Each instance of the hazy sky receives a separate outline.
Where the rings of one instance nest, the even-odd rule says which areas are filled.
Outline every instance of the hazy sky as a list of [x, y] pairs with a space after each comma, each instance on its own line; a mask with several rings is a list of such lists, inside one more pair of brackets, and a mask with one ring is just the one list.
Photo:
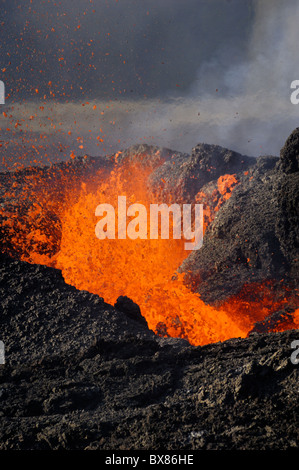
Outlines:
[[1, 106], [0, 168], [32, 163], [69, 158], [70, 153], [98, 155], [113, 152], [139, 142], [159, 145], [188, 152], [199, 142], [216, 143], [249, 155], [277, 154], [289, 134], [298, 124], [299, 107], [290, 103], [290, 83], [299, 77], [299, 29], [297, 23], [299, 15], [299, 2], [295, 0], [163, 0], [65, 0], [61, 1], [13, 0], [2, 0], [0, 18], [0, 78], [6, 85], [6, 104]]

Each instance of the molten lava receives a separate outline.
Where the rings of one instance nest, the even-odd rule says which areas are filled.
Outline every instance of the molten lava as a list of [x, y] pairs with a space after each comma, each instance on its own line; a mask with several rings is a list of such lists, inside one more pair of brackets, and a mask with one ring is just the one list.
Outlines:
[[[85, 290], [103, 297], [106, 302], [114, 305], [119, 295], [127, 296], [140, 306], [141, 311], [151, 329], [160, 334], [187, 339], [191, 344], [202, 345], [235, 337], [245, 337], [256, 321], [262, 320], [272, 312], [284, 305], [283, 300], [263, 306], [261, 299], [248, 309], [247, 302], [239, 302], [237, 297], [227, 302], [220, 308], [215, 308], [206, 304], [184, 284], [184, 276], [175, 272], [189, 253], [184, 248], [185, 240], [172, 239], [168, 240], [112, 239], [99, 240], [94, 233], [98, 219], [95, 215], [95, 209], [99, 204], [107, 203], [117, 208], [117, 196], [126, 196], [129, 205], [138, 201], [146, 207], [153, 203], [159, 203], [147, 187], [148, 172], [141, 166], [132, 166], [128, 167], [120, 166], [110, 173], [109, 179], [100, 172], [80, 187], [69, 192], [64, 199], [59, 195], [49, 189], [41, 192], [38, 183], [35, 188], [39, 203], [31, 203], [26, 213], [26, 224], [6, 211], [5, 230], [11, 230], [10, 244], [21, 259], [34, 263], [46, 264], [60, 269], [66, 282], [81, 290]], [[233, 174], [219, 178], [217, 190], [221, 197], [215, 201], [206, 223], [210, 223], [215, 213], [230, 196], [233, 189], [238, 182]], [[52, 208], [59, 219], [61, 238], [58, 251], [42, 249], [47, 243], [54, 246], [57, 241], [53, 233], [57, 232], [57, 220], [53, 216], [46, 218], [48, 226], [40, 222], [46, 211]], [[195, 201], [205, 200], [205, 194], [199, 193]], [[298, 320], [298, 310], [294, 316], [294, 322]], [[26, 190], [24, 200], [29, 200]]]
[[[189, 252], [184, 250], [184, 240], [152, 240], [130, 239], [122, 240], [114, 239], [98, 240], [95, 236], [95, 228], [97, 221], [94, 213], [98, 203], [108, 203], [117, 208], [117, 196], [125, 195], [130, 203], [138, 202], [147, 206], [155, 202], [146, 188], [146, 173], [138, 168], [132, 168], [113, 172], [108, 183], [100, 183], [96, 192], [90, 192], [83, 186], [77, 202], [65, 212], [62, 218], [62, 238], [59, 252], [56, 258], [56, 266], [61, 269], [66, 282], [81, 290], [85, 290], [101, 296], [109, 303], [114, 304], [119, 296], [126, 295], [139, 305], [151, 329], [155, 331], [158, 325], [165, 324], [168, 335], [186, 338], [193, 344], [203, 344], [220, 341], [233, 337], [246, 336], [246, 331], [236, 324], [225, 311], [218, 311], [207, 305], [184, 285], [183, 275], [173, 275]], [[132, 193], [132, 180], [134, 192]]]

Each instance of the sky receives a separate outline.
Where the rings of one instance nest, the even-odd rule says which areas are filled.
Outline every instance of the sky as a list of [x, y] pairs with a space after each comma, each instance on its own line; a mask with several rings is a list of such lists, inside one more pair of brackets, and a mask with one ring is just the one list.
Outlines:
[[101, 155], [110, 154], [138, 143], [145, 143], [190, 153], [193, 147], [201, 142], [220, 145], [247, 155], [278, 155], [287, 137], [298, 124], [299, 107], [290, 102], [292, 80], [299, 79], [299, 29], [296, 24], [299, 14], [299, 2], [294, 0], [172, 0], [1, 0], [0, 21], [0, 80], [5, 83], [6, 103], [0, 106], [0, 171], [10, 170], [31, 164], [47, 164], [79, 155]]

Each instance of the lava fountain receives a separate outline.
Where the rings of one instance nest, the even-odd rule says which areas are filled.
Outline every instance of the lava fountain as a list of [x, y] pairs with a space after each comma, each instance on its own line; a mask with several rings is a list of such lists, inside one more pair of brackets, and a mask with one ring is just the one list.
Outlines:
[[[235, 337], [246, 337], [248, 332], [255, 322], [264, 319], [269, 312], [281, 307], [281, 302], [272, 302], [270, 307], [261, 303], [255, 304], [249, 314], [244, 305], [235, 298], [225, 303], [224, 308], [218, 308], [205, 304], [196, 293], [192, 292], [184, 282], [184, 275], [176, 271], [189, 253], [184, 247], [185, 239], [117, 239], [99, 240], [94, 233], [98, 219], [95, 215], [95, 209], [100, 204], [108, 203], [117, 208], [118, 196], [126, 196], [128, 203], [140, 203], [148, 208], [151, 203], [160, 203], [149, 189], [147, 182], [150, 170], [145, 170], [144, 166], [131, 163], [129, 166], [117, 166], [105, 178], [101, 171], [71, 190], [70, 186], [63, 201], [56, 191], [41, 191], [39, 183], [34, 186], [40, 203], [33, 204], [27, 214], [27, 229], [11, 214], [6, 220], [6, 229], [15, 231], [14, 239], [21, 259], [34, 263], [44, 264], [60, 269], [66, 282], [80, 290], [85, 290], [103, 297], [106, 302], [114, 305], [119, 296], [127, 296], [140, 306], [142, 315], [146, 318], [149, 328], [159, 334], [187, 339], [192, 345], [202, 345], [226, 340]], [[58, 251], [54, 254], [41, 254], [38, 247], [50, 240], [51, 230], [57, 222], [48, 219], [47, 231], [36, 227], [36, 218], [51, 207], [55, 209], [61, 228], [61, 238]], [[220, 177], [217, 184], [223, 200], [212, 211], [218, 210], [223, 202], [228, 199], [237, 181], [233, 174]], [[213, 217], [213, 213], [207, 210], [205, 224], [211, 223]], [[204, 199], [205, 194], [199, 193], [196, 198], [197, 202]], [[294, 316], [294, 321], [298, 321], [298, 310]], [[20, 239], [21, 224], [23, 233]], [[22, 243], [27, 247], [22, 249]]]

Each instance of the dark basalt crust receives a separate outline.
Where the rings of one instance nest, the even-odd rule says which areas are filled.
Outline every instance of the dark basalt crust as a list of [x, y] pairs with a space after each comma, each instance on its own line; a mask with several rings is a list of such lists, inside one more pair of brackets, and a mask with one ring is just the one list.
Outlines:
[[0, 366], [0, 450], [124, 449], [129, 450], [227, 449], [272, 450], [297, 448], [298, 367], [291, 362], [292, 341], [299, 339], [299, 330], [291, 330], [283, 333], [255, 334], [246, 339], [235, 339], [202, 347], [192, 347], [182, 339], [162, 338], [154, 335], [140, 319], [104, 303], [101, 298], [66, 285], [59, 271], [1, 257], [0, 277], [2, 338], [6, 347], [6, 364]]

